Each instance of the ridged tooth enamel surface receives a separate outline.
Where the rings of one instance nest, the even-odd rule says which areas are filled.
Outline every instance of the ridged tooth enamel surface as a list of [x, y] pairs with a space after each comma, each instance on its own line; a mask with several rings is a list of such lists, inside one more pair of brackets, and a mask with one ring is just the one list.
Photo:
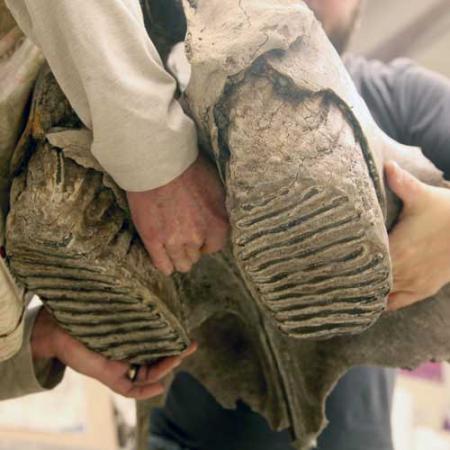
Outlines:
[[126, 360], [137, 363], [149, 362], [164, 356], [178, 354], [186, 348], [189, 341], [183, 326], [178, 320], [180, 308], [175, 290], [168, 280], [153, 269], [145, 251], [135, 238], [124, 211], [118, 207], [113, 193], [104, 187], [101, 174], [84, 168], [64, 156], [62, 151], [45, 144], [39, 147], [32, 157], [24, 174], [15, 179], [11, 212], [8, 218], [8, 253], [11, 270], [20, 282], [42, 299], [61, 326], [91, 349], [113, 360]]
[[285, 97], [269, 77], [252, 75], [236, 86], [220, 111], [221, 117], [226, 117], [228, 125], [222, 136], [227, 143], [230, 156], [227, 171], [228, 206], [232, 225], [235, 257], [254, 297], [270, 314], [282, 331], [294, 338], [328, 338], [336, 335], [358, 333], [370, 326], [379, 317], [385, 306], [385, 298], [390, 288], [390, 263], [378, 200], [361, 147], [348, 120], [333, 97], [326, 94]]

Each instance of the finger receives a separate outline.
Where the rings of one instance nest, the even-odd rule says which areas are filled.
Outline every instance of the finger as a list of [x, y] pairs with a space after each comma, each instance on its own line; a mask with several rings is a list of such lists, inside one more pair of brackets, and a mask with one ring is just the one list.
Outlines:
[[400, 309], [404, 308], [415, 303], [419, 300], [416, 294], [404, 291], [399, 291], [389, 295], [387, 309], [390, 311], [396, 311]]
[[197, 350], [197, 343], [190, 345], [184, 352], [179, 355], [165, 358], [152, 365], [147, 366], [146, 378], [141, 381], [146, 383], [158, 381], [165, 377], [182, 363], [184, 359], [189, 356]]
[[149, 398], [161, 394], [164, 390], [163, 385], [147, 385], [137, 390], [132, 382], [126, 377], [129, 369], [129, 364], [122, 361], [111, 361], [100, 355], [88, 349], [82, 344], [68, 336], [66, 342], [65, 351], [58, 355], [58, 359], [66, 365], [71, 367], [78, 372], [82, 374], [95, 379], [110, 389], [119, 394], [130, 398], [141, 399]]
[[196, 352], [198, 348], [198, 343], [194, 341], [194, 342], [191, 343], [188, 348], [179, 355], [182, 359], [184, 359]]
[[167, 253], [170, 258], [173, 265], [177, 271], [184, 273], [189, 272], [192, 266], [192, 261], [188, 256], [185, 250], [185, 246], [177, 244], [166, 244], [166, 249]]
[[140, 370], [137, 378], [135, 383], [143, 384], [158, 381], [166, 376], [173, 370], [179, 366], [183, 361], [186, 358], [191, 355], [196, 351], [198, 347], [197, 343], [194, 342], [182, 353], [179, 355], [166, 358], [158, 362], [153, 365], [148, 365], [142, 366]]
[[403, 202], [406, 207], [411, 207], [421, 201], [421, 195], [425, 189], [425, 185], [420, 181], [408, 172], [400, 167], [395, 161], [390, 161], [385, 164], [385, 171], [388, 185], [391, 189]]
[[173, 273], [174, 269], [172, 262], [163, 245], [158, 243], [152, 243], [147, 241], [143, 241], [144, 245], [148, 252], [150, 256], [155, 267], [165, 275], [169, 276]]
[[171, 373], [174, 370], [182, 363], [182, 359], [178, 356], [174, 357], [167, 358], [162, 361], [156, 365], [150, 366], [147, 375], [146, 379], [143, 381], [146, 383], [154, 383], [161, 380]]
[[201, 254], [212, 254], [221, 251], [225, 247], [227, 240], [229, 227], [226, 223], [222, 223], [214, 227], [213, 228], [213, 232], [207, 234], [207, 238], [205, 243], [201, 250]]
[[131, 398], [137, 400], [143, 400], [155, 397], [163, 394], [165, 389], [164, 385], [160, 383], [155, 383], [157, 384], [152, 384], [140, 386], [138, 385], [133, 385], [131, 389], [127, 392], [126, 397]]
[[[417, 286], [417, 280], [412, 279], [407, 276], [402, 276], [398, 275], [397, 277], [394, 273], [393, 282], [393, 293], [403, 292], [404, 293], [408, 293], [410, 294], [416, 290]], [[407, 272], [407, 268], [403, 272], [403, 273]]]
[[203, 244], [199, 246], [185, 245], [185, 250], [186, 254], [193, 264], [195, 264], [200, 260], [201, 256], [200, 248], [201, 248]]
[[135, 381], [134, 383], [137, 384], [145, 384], [150, 368], [150, 366], [148, 365], [141, 365]]
[[110, 384], [122, 376], [128, 370], [129, 366], [127, 363], [119, 361], [111, 361], [100, 354], [91, 351], [81, 343], [64, 332], [65, 339], [63, 347], [57, 356], [60, 361], [67, 366], [71, 367], [78, 372], [89, 377], [94, 378], [104, 383]]

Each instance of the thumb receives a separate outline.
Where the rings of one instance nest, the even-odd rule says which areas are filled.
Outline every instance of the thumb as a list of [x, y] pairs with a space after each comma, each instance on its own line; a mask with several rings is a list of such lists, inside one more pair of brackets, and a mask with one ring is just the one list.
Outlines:
[[392, 161], [385, 162], [385, 171], [387, 182], [391, 190], [402, 200], [405, 208], [411, 208], [419, 205], [423, 200], [424, 195], [426, 191], [426, 187], [423, 183], [408, 172], [400, 167], [396, 162]]

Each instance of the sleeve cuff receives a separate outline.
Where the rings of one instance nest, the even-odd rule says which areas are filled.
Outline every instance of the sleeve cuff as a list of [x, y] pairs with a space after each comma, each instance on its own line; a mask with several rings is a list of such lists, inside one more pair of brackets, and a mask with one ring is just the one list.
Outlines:
[[0, 363], [11, 358], [20, 350], [24, 331], [24, 325], [23, 320], [12, 333], [0, 339]]
[[24, 332], [24, 337], [22, 346], [18, 353], [10, 359], [0, 364], [0, 377], [2, 380], [2, 385], [0, 391], [0, 400], [8, 398], [14, 398], [51, 389], [58, 385], [64, 376], [65, 368], [58, 360], [45, 360], [33, 361], [31, 346], [31, 333], [40, 307], [28, 310], [25, 317]]
[[195, 162], [198, 157], [197, 132], [188, 118], [183, 131], [173, 133], [161, 131], [159, 139], [154, 139], [153, 146], [145, 128], [146, 124], [141, 124], [141, 130], [137, 124], [133, 141], [134, 146], [133, 157], [129, 157], [125, 160], [121, 154], [114, 155], [115, 150], [127, 148], [130, 144], [124, 141], [120, 143], [120, 137], [116, 135], [116, 143], [109, 141], [94, 138], [91, 149], [92, 153], [104, 169], [123, 190], [133, 192], [142, 192], [164, 186], [182, 174]]

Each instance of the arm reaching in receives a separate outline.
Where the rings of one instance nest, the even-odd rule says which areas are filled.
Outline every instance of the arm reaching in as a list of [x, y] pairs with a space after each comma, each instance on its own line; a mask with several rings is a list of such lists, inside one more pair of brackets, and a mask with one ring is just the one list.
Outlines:
[[181, 174], [194, 162], [198, 155], [196, 131], [192, 120], [186, 116], [175, 98], [176, 83], [173, 77], [165, 70], [158, 53], [146, 32], [139, 0], [59, 0], [51, 3], [50, 9], [48, 0], [5, 0], [20, 27], [41, 49], [54, 75], [73, 108], [86, 127], [93, 131], [92, 153], [102, 166], [115, 180], [119, 186], [128, 191], [145, 191], [164, 185]]
[[7, 0], [8, 5], [24, 32], [40, 46], [59, 84], [76, 112], [85, 125], [93, 131], [92, 152], [102, 166], [128, 194], [129, 205], [138, 231], [156, 267], [168, 276], [174, 270], [187, 272], [202, 254], [220, 250], [224, 246], [227, 227], [223, 195], [219, 180], [203, 160], [198, 159], [197, 138], [194, 123], [185, 114], [175, 98], [176, 82], [164, 68], [157, 51], [147, 34], [138, 0], [59, 0], [49, 9], [47, 0]]
[[394, 287], [389, 298], [389, 310], [396, 310], [410, 305], [433, 295], [445, 285], [450, 282], [450, 189], [430, 186], [423, 183], [393, 162], [388, 162], [385, 166], [385, 170], [388, 184], [393, 191], [403, 202], [403, 209], [400, 215], [398, 223], [390, 233], [390, 250], [393, 263]]
[[165, 274], [169, 275], [175, 270], [182, 272], [188, 272], [199, 259], [202, 254], [214, 253], [222, 249], [225, 244], [228, 232], [228, 223], [225, 205], [225, 196], [223, 188], [214, 170], [204, 158], [199, 157], [195, 163], [179, 177], [166, 185], [149, 191], [136, 193], [128, 192], [128, 200], [133, 220], [144, 244], [150, 255], [155, 266]]
[[192, 345], [180, 356], [166, 358], [153, 365], [140, 367], [136, 381], [132, 382], [128, 376], [130, 364], [122, 361], [111, 361], [89, 350], [61, 329], [46, 310], [42, 309], [36, 319], [31, 337], [31, 347], [34, 361], [54, 359], [82, 374], [97, 380], [115, 392], [123, 396], [139, 400], [151, 398], [162, 394], [164, 390], [161, 380], [180, 364], [188, 356], [196, 350], [196, 346]]

